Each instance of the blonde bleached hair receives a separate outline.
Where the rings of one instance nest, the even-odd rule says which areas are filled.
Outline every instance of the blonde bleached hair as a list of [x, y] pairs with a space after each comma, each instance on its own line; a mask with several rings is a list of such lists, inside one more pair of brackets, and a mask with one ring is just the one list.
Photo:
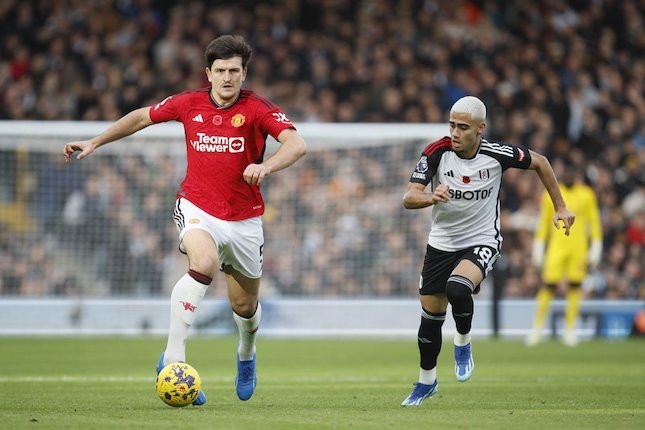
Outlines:
[[473, 120], [477, 120], [483, 122], [486, 120], [486, 106], [479, 98], [472, 96], [463, 97], [453, 104], [450, 113], [460, 113], [469, 114]]

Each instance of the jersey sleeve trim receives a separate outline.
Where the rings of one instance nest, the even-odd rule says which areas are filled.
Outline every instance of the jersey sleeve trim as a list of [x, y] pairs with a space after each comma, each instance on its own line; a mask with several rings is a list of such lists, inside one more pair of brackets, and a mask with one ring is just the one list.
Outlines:
[[442, 149], [442, 148], [451, 147], [451, 139], [448, 137], [443, 137], [442, 139], [438, 140], [427, 145], [425, 149], [423, 150], [423, 154], [428, 156], [432, 156], [436, 152]]
[[510, 168], [528, 169], [531, 164], [531, 157], [529, 149], [522, 146], [503, 143], [491, 142], [482, 139], [482, 143], [480, 148], [480, 152], [496, 159], [501, 165], [503, 170]]
[[424, 185], [428, 185], [437, 170], [442, 154], [451, 148], [451, 141], [449, 137], [445, 137], [430, 144], [424, 149], [413, 173], [410, 178], [410, 182], [415, 183], [419, 183]]

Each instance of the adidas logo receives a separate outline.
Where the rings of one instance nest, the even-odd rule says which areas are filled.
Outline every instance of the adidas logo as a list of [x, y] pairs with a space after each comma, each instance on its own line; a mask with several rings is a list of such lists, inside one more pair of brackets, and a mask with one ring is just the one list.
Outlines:
[[203, 123], [204, 121], [201, 114], [199, 114], [192, 118], [192, 121], [197, 122]]
[[446, 176], [451, 177], [455, 177], [455, 176], [452, 170], [449, 171], [443, 174]]

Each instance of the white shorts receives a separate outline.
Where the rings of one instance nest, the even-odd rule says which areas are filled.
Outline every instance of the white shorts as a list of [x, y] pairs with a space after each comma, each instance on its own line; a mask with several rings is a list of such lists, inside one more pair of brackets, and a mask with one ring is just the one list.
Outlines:
[[184, 198], [179, 198], [176, 202], [173, 216], [179, 232], [179, 249], [182, 253], [186, 253], [183, 244], [183, 238], [186, 232], [193, 229], [200, 229], [209, 233], [216, 244], [221, 267], [230, 266], [247, 277], [254, 279], [260, 278], [262, 274], [263, 250], [264, 239], [261, 216], [239, 221], [227, 221], [219, 219], [205, 212]]

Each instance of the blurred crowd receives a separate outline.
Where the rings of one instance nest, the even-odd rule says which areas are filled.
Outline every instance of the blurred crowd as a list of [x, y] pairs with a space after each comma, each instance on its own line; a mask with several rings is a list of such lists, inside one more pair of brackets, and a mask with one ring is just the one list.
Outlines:
[[[582, 168], [599, 201], [604, 232], [604, 252], [601, 266], [584, 283], [589, 297], [645, 299], [645, 8], [641, 0], [535, 1], [364, 0], [186, 1], [121, 0], [19, 1], [0, 1], [0, 119], [75, 120], [115, 120], [134, 108], [158, 102], [174, 92], [205, 86], [203, 48], [217, 35], [231, 32], [247, 37], [254, 49], [246, 86], [279, 104], [294, 122], [446, 122], [450, 105], [466, 93], [480, 97], [488, 105], [488, 139], [522, 144], [549, 157], [558, 173], [564, 157]], [[276, 294], [331, 296], [414, 296], [429, 224], [429, 212], [403, 210], [399, 200], [425, 142], [402, 142], [397, 146], [313, 151], [301, 162], [267, 182], [265, 285]], [[47, 164], [29, 183], [29, 210], [42, 236], [0, 224], [1, 294], [158, 294], [169, 287], [169, 260], [179, 260], [170, 212], [182, 168], [180, 159], [118, 155], [101, 158], [89, 167], [66, 169], [55, 158], [29, 161]], [[541, 188], [536, 175], [508, 170], [502, 194], [504, 250], [491, 279], [506, 297], [532, 297], [540, 284], [537, 270], [531, 266], [529, 254]], [[78, 263], [94, 268], [94, 277], [78, 277], [60, 255], [72, 255], [81, 238], [89, 243]], [[3, 171], [0, 198], [11, 199], [9, 185], [17, 181], [10, 168]], [[12, 153], [2, 151], [0, 164], [11, 166]]]

